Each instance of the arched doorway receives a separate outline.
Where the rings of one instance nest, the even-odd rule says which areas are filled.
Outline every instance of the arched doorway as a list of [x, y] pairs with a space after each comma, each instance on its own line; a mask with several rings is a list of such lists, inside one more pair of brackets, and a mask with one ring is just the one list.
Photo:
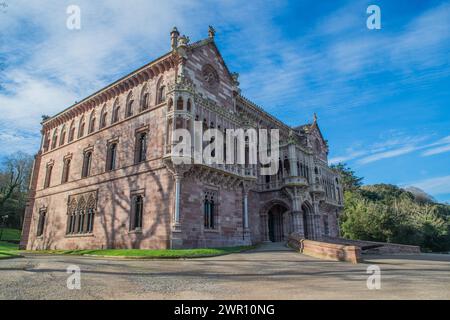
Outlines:
[[310, 206], [306, 203], [304, 203], [301, 208], [303, 212], [303, 220], [304, 236], [307, 240], [308, 239], [312, 236], [312, 227], [310, 219], [312, 210]]
[[279, 242], [285, 240], [285, 228], [284, 213], [289, 210], [281, 204], [276, 204], [272, 206], [268, 212], [268, 226], [269, 240], [273, 242]]

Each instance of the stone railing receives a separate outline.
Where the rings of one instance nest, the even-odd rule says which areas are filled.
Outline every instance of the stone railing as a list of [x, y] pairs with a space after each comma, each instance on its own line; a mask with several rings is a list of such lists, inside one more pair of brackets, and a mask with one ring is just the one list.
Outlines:
[[305, 239], [298, 234], [292, 233], [288, 239], [288, 245], [293, 248], [306, 255], [321, 259], [336, 261], [342, 261], [354, 263], [357, 263], [361, 261], [361, 250], [358, 246], [341, 244], [337, 244], [319, 241], [316, 241]]
[[372, 241], [358, 240], [351, 240], [342, 238], [338, 238], [324, 237], [323, 240], [335, 244], [352, 245], [360, 247], [362, 249], [362, 253], [373, 254], [420, 254], [421, 252], [419, 246], [399, 244], [395, 243], [376, 242]]

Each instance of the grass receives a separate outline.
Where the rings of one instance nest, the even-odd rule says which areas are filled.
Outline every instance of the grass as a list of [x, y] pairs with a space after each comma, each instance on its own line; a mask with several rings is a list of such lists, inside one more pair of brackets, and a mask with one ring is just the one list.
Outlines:
[[139, 249], [113, 249], [91, 250], [52, 250], [30, 251], [31, 253], [44, 254], [75, 255], [88, 255], [108, 257], [146, 258], [148, 259], [155, 258], [192, 258], [216, 256], [240, 252], [254, 248], [254, 246], [234, 246], [236, 247], [212, 248], [188, 249], [163, 249], [159, 250]]
[[1, 241], [13, 240], [14, 241], [19, 241], [21, 236], [21, 231], [17, 229], [14, 229], [7, 228], [3, 229], [3, 234], [1, 228], [0, 230], [0, 234], [2, 234]]
[[2, 241], [0, 241], [0, 259], [5, 259], [10, 258], [21, 257], [21, 256], [17, 254], [18, 248], [18, 244], [11, 243]]

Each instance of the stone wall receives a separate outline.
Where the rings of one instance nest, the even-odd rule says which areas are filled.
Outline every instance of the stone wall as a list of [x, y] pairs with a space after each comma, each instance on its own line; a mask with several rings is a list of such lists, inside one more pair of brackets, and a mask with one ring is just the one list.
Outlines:
[[303, 238], [297, 234], [294, 233], [289, 236], [288, 245], [298, 250], [303, 254], [322, 259], [328, 260], [349, 262], [353, 263], [357, 263], [361, 261], [361, 252], [360, 248], [356, 246], [346, 245], [342, 245], [325, 242], [308, 240]]
[[366, 250], [362, 250], [362, 253], [379, 254], [418, 254], [421, 252], [419, 246], [391, 243], [357, 240], [352, 240], [340, 238], [326, 238], [323, 240], [333, 243], [340, 244], [353, 245], [358, 246], [362, 248], [380, 245], [380, 247], [373, 248]]

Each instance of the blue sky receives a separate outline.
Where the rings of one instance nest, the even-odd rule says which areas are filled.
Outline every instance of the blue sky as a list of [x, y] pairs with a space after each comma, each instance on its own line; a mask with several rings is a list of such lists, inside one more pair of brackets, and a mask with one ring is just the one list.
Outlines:
[[[318, 114], [320, 126], [330, 145], [330, 162], [347, 162], [367, 184], [384, 182], [406, 186], [413, 185], [423, 189], [441, 201], [450, 201], [450, 1], [226, 1], [59, 1], [37, 1], [5, 0], [0, 9], [0, 158], [15, 151], [36, 152], [39, 146], [39, 123], [41, 114], [54, 114], [169, 50], [169, 33], [174, 24], [194, 41], [207, 36], [207, 25], [213, 25], [217, 29], [216, 41], [229, 68], [239, 73], [242, 93], [291, 126], [311, 121], [314, 111]], [[66, 7], [72, 3], [81, 7], [81, 30], [71, 31], [66, 28]], [[371, 3], [381, 7], [382, 30], [369, 30], [366, 26], [366, 9]]]

